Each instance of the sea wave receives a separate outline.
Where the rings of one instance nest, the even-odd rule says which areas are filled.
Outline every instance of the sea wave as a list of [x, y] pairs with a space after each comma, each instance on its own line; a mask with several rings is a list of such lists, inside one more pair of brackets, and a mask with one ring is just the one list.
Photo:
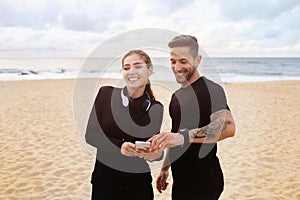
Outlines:
[[[201, 74], [211, 78], [216, 81], [231, 82], [250, 82], [265, 81], [288, 80], [300, 80], [300, 58], [211, 58], [207, 59], [205, 57], [198, 68]], [[77, 66], [75, 61], [68, 60], [69, 63], [60, 64], [60, 67], [54, 67], [53, 59], [46, 60], [48, 59], [41, 60], [33, 59], [29, 62], [27, 59], [25, 62], [21, 59], [8, 62], [7, 59], [3, 61], [0, 57], [0, 81], [21, 80], [50, 79], [86, 78], [114, 78], [121, 79], [122, 75], [118, 64], [110, 66], [104, 66], [101, 68], [99, 64], [91, 66], [82, 66], [77, 60]], [[174, 76], [169, 66], [169, 62], [168, 58], [161, 57], [157, 58], [154, 57], [152, 61], [154, 65], [154, 75], [151, 76], [151, 80], [158, 81], [175, 81]], [[36, 63], [39, 63], [42, 67], [38, 67]], [[61, 59], [60, 63], [64, 63]], [[13, 63], [13, 65], [9, 65], [9, 63]], [[52, 64], [47, 64], [47, 62]]]

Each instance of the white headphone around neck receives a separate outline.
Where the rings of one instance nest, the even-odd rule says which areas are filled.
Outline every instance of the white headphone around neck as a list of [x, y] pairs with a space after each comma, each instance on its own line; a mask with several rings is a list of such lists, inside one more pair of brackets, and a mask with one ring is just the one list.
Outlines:
[[[128, 107], [130, 99], [130, 97], [128, 95], [124, 94], [126, 90], [126, 94], [127, 92], [126, 88], [123, 88], [121, 91], [121, 96], [122, 104], [124, 107]], [[151, 105], [151, 98], [148, 92], [144, 92], [147, 94], [147, 98], [143, 104], [143, 107], [145, 107], [145, 110], [148, 111]]]

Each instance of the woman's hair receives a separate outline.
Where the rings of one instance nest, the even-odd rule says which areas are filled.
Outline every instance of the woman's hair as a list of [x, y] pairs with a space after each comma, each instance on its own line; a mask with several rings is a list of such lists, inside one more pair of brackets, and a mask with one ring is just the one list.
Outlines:
[[[122, 67], [124, 66], [124, 62], [125, 58], [131, 55], [137, 54], [136, 55], [140, 56], [146, 64], [147, 68], [153, 67], [152, 61], [151, 60], [148, 54], [141, 50], [137, 49], [133, 50], [131, 50], [124, 55], [121, 61], [122, 63]], [[145, 91], [150, 95], [151, 100], [155, 100], [155, 97], [151, 88], [151, 84], [149, 80], [148, 81], [146, 85]]]

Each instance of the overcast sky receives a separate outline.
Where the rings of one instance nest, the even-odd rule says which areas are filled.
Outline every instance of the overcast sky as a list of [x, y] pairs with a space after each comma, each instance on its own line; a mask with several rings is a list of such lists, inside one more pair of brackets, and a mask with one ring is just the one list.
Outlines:
[[196, 0], [192, 1], [186, 0], [156, 0], [138, 1], [122, 0], [116, 1], [76, 0], [72, 1], [64, 0], [0, 0], [0, 57], [37, 56], [86, 57], [100, 44], [111, 37], [133, 29], [148, 28], [160, 28], [167, 29], [181, 33], [195, 35], [198, 39], [201, 47], [211, 56], [257, 56], [300, 57], [300, 0]]

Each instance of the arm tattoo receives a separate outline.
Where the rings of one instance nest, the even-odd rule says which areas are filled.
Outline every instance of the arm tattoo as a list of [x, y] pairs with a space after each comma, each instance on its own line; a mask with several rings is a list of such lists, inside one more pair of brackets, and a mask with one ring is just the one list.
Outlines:
[[226, 120], [224, 123], [223, 127], [222, 132], [225, 131], [226, 131], [227, 127], [231, 125], [232, 125], [232, 121]]
[[218, 132], [219, 134], [222, 129], [222, 122], [221, 120], [217, 120], [210, 123], [210, 124], [201, 128], [191, 130], [191, 137], [194, 138], [202, 138], [206, 137], [211, 138], [215, 138]]
[[220, 133], [221, 130], [222, 132], [222, 124], [223, 124], [221, 120], [218, 120], [214, 121], [208, 125], [208, 132], [207, 136], [210, 138], [215, 138], [218, 133]]
[[[197, 134], [199, 133], [199, 129], [192, 129], [194, 130], [190, 130], [190, 132], [189, 132], [191, 136], [191, 138], [199, 138]], [[204, 135], [204, 137], [205, 137], [205, 136]]]
[[206, 126], [200, 128], [194, 129], [190, 131], [192, 139], [193, 138], [202, 138], [207, 137], [212, 139], [216, 138], [219, 134], [226, 130], [227, 126], [231, 124], [231, 122], [226, 120], [225, 122], [225, 117], [224, 112], [220, 111], [220, 112], [213, 113], [211, 117], [211, 123], [210, 123]]

